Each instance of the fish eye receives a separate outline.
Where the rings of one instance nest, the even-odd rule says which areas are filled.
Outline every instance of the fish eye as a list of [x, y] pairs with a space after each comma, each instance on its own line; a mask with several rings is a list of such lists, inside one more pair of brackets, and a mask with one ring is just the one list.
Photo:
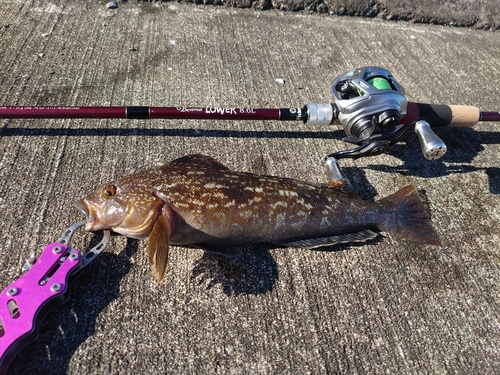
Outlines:
[[116, 191], [116, 187], [113, 185], [111, 185], [103, 189], [102, 194], [103, 197], [107, 199], [115, 195]]

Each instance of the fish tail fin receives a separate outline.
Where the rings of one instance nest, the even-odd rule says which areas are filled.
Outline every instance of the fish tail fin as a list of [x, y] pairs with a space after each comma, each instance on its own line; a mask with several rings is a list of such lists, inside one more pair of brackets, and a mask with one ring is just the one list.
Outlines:
[[168, 261], [170, 229], [170, 216], [168, 210], [164, 208], [163, 212], [158, 218], [153, 227], [149, 236], [149, 240], [147, 248], [148, 258], [150, 264], [152, 268], [153, 275], [156, 275], [159, 282], [161, 282], [165, 274]]
[[380, 200], [379, 203], [383, 204], [386, 208], [390, 209], [393, 215], [389, 215], [381, 221], [380, 229], [386, 232], [397, 234], [405, 238], [418, 243], [440, 246], [441, 243], [437, 233], [433, 227], [429, 216], [423, 203], [422, 202], [416, 189], [413, 185], [408, 185], [395, 193]]

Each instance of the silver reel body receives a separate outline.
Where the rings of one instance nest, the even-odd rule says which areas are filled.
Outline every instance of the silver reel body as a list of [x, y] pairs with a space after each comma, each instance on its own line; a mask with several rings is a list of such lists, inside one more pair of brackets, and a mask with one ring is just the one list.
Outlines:
[[389, 71], [380, 67], [366, 66], [349, 71], [336, 78], [332, 85], [332, 90], [336, 106], [338, 110], [338, 119], [348, 136], [362, 140], [367, 138], [377, 131], [389, 131], [395, 127], [406, 113], [408, 103], [404, 94], [404, 90], [398, 83]]

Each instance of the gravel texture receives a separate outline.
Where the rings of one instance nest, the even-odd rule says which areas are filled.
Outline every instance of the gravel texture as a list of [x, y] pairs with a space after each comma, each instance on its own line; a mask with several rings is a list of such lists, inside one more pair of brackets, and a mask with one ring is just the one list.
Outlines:
[[413, 22], [477, 28], [495, 30], [500, 26], [500, 4], [498, 0], [367, 0], [178, 0], [185, 2], [198, 4], [215, 5], [242, 8], [251, 8], [259, 10], [268, 10], [275, 9], [284, 11], [314, 13], [344, 16], [375, 17], [387, 20], [401, 20]]

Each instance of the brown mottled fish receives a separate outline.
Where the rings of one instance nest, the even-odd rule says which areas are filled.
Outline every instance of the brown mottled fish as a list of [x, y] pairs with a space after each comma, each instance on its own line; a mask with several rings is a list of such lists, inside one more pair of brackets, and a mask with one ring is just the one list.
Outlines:
[[86, 231], [94, 231], [108, 229], [126, 236], [141, 239], [149, 237], [148, 250], [149, 260], [160, 282], [164, 275], [168, 258], [169, 244], [179, 244], [198, 247], [213, 252], [231, 254], [229, 247], [259, 243], [269, 243], [287, 247], [314, 248], [341, 243], [365, 241], [376, 237], [377, 230], [399, 235], [410, 240], [424, 244], [439, 245], [440, 241], [415, 188], [410, 185], [387, 197], [375, 202], [369, 202], [343, 192], [336, 180], [322, 186], [286, 178], [266, 176], [232, 171], [211, 157], [200, 155], [190, 155], [175, 160], [165, 165], [124, 177], [106, 184], [75, 205], [87, 218]]

